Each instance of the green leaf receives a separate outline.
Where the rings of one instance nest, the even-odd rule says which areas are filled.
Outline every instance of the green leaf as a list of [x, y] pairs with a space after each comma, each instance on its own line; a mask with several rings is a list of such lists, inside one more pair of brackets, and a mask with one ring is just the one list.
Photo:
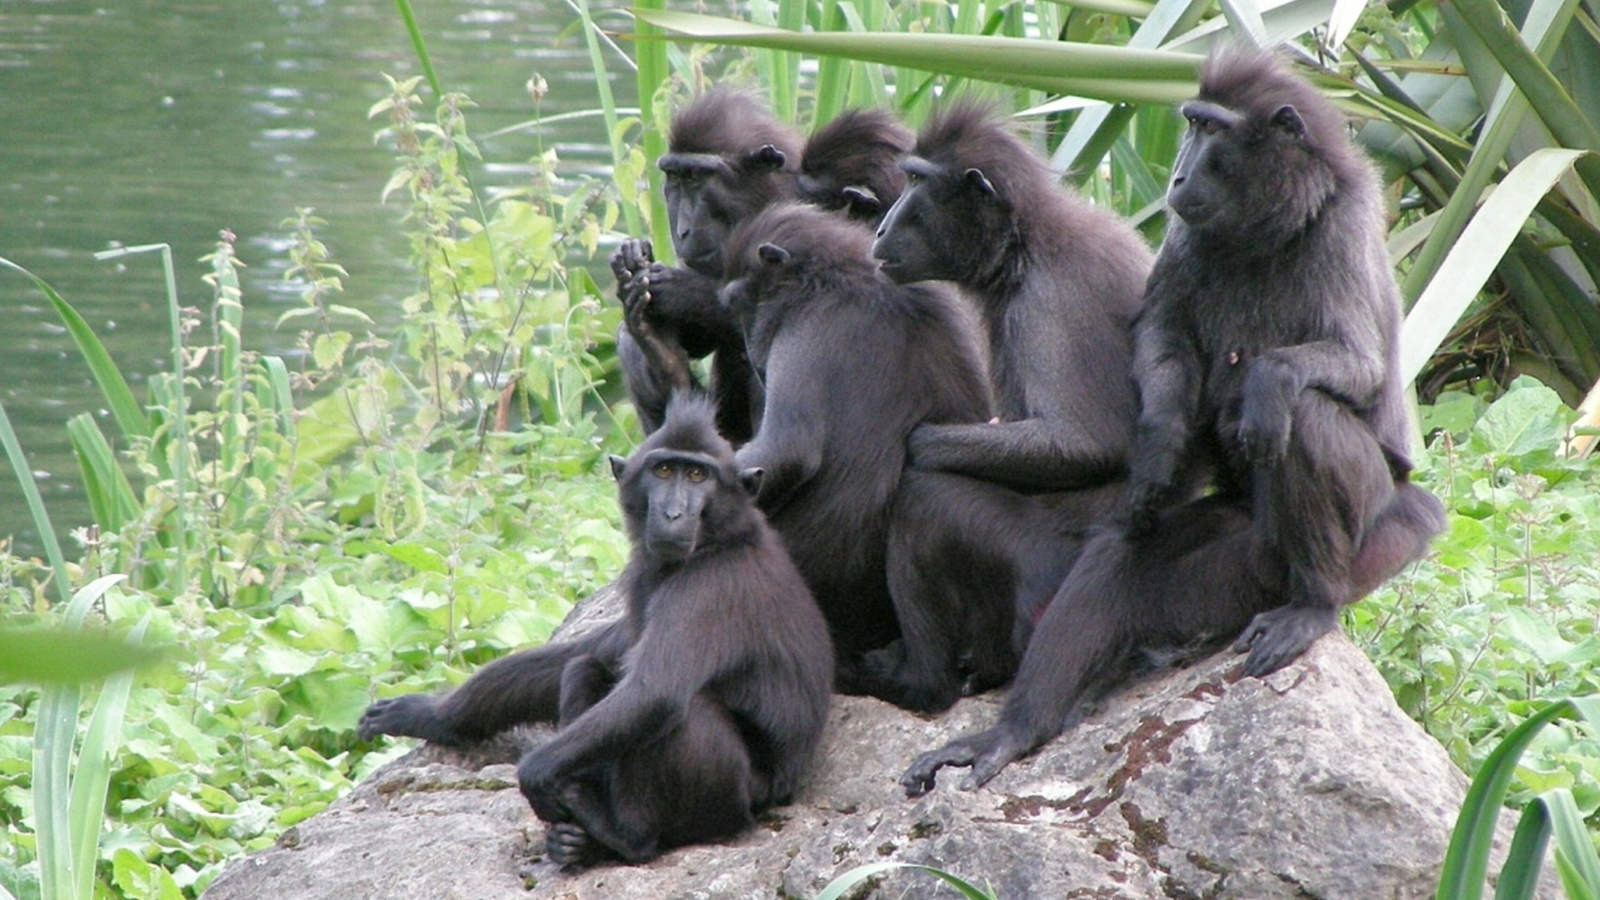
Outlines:
[[735, 20], [681, 12], [634, 10], [637, 19], [689, 38], [720, 44], [790, 50], [880, 63], [1116, 102], [1174, 104], [1196, 93], [1200, 55], [1079, 43], [967, 35], [833, 32], [797, 33]]
[[64, 683], [95, 681], [117, 672], [152, 665], [164, 659], [167, 653], [159, 648], [132, 646], [119, 636], [98, 632], [72, 632], [50, 629], [26, 629], [0, 628], [0, 682], [31, 682]]
[[1540, 798], [1547, 807], [1553, 828], [1558, 860], [1566, 863], [1561, 875], [1568, 897], [1576, 900], [1595, 897], [1600, 891], [1600, 863], [1587, 827], [1570, 791], [1563, 788], [1543, 794]]
[[1548, 811], [1543, 800], [1536, 800], [1524, 809], [1517, 826], [1496, 886], [1495, 900], [1532, 900], [1538, 886], [1539, 876], [1551, 831]]
[[992, 896], [952, 874], [931, 866], [890, 861], [863, 865], [845, 872], [828, 884], [814, 900], [839, 900], [852, 888], [861, 882], [880, 874], [897, 869], [909, 869], [922, 871], [932, 875], [952, 886], [960, 895], [968, 900], [997, 900]]
[[150, 423], [106, 349], [81, 315], [45, 282], [26, 269], [0, 256], [0, 264], [26, 276], [45, 294], [55, 308], [89, 368], [122, 432], [129, 437], [151, 435]]
[[448, 569], [446, 561], [435, 551], [428, 547], [414, 543], [393, 544], [381, 542], [376, 545], [384, 553], [421, 571], [447, 575]]
[[1536, 204], [1584, 153], [1571, 149], [1541, 148], [1519, 163], [1484, 203], [1411, 310], [1402, 325], [1400, 374], [1407, 383], [1415, 378], [1489, 278], [1514, 238], [1519, 234]]
[[[1600, 697], [1586, 697], [1559, 701], [1544, 708], [1515, 728], [1490, 752], [1469, 787], [1453, 832], [1442, 868], [1436, 897], [1440, 900], [1477, 900], [1481, 899], [1500, 811], [1519, 759], [1538, 732], [1546, 725], [1562, 717], [1581, 716], [1593, 726], [1600, 722]], [[1522, 845], [1530, 854], [1538, 842], [1530, 840]], [[1518, 867], [1529, 865], [1526, 860], [1518, 860]]]
[[83, 413], [69, 419], [67, 426], [69, 438], [78, 459], [87, 497], [95, 520], [107, 532], [118, 532], [139, 513], [141, 506], [109, 443], [90, 414]]
[[[72, 782], [69, 819], [73, 833], [75, 895], [81, 898], [92, 897], [100, 838], [104, 825], [106, 802], [115, 754], [122, 741], [123, 720], [133, 683], [133, 671], [125, 670], [111, 677], [104, 686], [94, 706], [88, 729], [82, 741]], [[139, 649], [151, 618], [148, 612], [131, 631], [124, 646], [131, 649]]]
[[1514, 383], [1514, 388], [1489, 407], [1474, 427], [1472, 434], [1476, 444], [1488, 452], [1507, 457], [1517, 457], [1540, 451], [1553, 453], [1565, 437], [1567, 429], [1567, 412], [1558, 395], [1551, 389], [1530, 378], [1523, 378]]

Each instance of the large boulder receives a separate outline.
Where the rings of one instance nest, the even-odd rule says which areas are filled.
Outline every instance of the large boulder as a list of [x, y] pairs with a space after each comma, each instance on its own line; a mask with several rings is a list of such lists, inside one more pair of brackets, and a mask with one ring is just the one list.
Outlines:
[[[871, 699], [835, 697], [827, 739], [809, 784], [793, 804], [771, 811], [752, 832], [724, 844], [679, 849], [643, 866], [604, 866], [570, 875], [542, 859], [544, 829], [516, 790], [513, 760], [546, 733], [530, 729], [463, 753], [426, 745], [378, 771], [327, 811], [292, 828], [276, 847], [232, 863], [207, 890], [205, 900], [351, 900], [357, 898], [616, 900], [679, 898], [810, 898], [838, 874], [869, 862], [900, 861], [944, 868], [1006, 900], [1225, 898], [1360, 900], [1430, 897], [1466, 782], [1440, 745], [1403, 714], [1374, 668], [1348, 639], [1338, 634], [1322, 639], [1296, 663], [1264, 679], [1242, 678], [1231, 652], [1147, 678], [1112, 695], [1089, 719], [973, 793], [955, 789], [961, 771], [946, 773], [938, 789], [917, 800], [906, 800], [895, 778], [917, 753], [994, 722], [1001, 694], [966, 699], [940, 718], [920, 718]], [[923, 872], [894, 871], [852, 897], [956, 896]]]

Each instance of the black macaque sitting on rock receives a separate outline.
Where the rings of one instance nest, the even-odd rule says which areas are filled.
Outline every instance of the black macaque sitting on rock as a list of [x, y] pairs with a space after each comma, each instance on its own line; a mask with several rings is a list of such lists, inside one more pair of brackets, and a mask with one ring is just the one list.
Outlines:
[[1132, 380], [1132, 326], [1152, 258], [1142, 238], [1116, 216], [1060, 186], [1044, 160], [985, 107], [967, 101], [938, 113], [920, 130], [914, 152], [901, 163], [910, 182], [879, 228], [874, 251], [889, 276], [901, 283], [940, 279], [956, 282], [976, 299], [989, 336], [989, 376], [999, 422], [921, 425], [909, 437], [910, 462], [891, 521], [887, 574], [904, 641], [867, 658], [858, 688], [914, 711], [941, 711], [956, 701], [963, 687], [986, 690], [1012, 678], [1036, 621], [1072, 564], [1090, 526], [1125, 503], [1126, 458], [1139, 405]]
[[484, 738], [524, 722], [557, 721], [555, 736], [523, 757], [517, 771], [522, 791], [547, 827], [546, 855], [559, 865], [580, 866], [611, 858], [639, 863], [675, 846], [729, 837], [749, 826], [758, 812], [790, 799], [822, 735], [830, 696], [833, 656], [825, 623], [801, 575], [753, 502], [763, 473], [736, 465], [731, 446], [715, 433], [712, 408], [705, 399], [679, 397], [669, 405], [664, 423], [627, 459], [611, 458], [633, 554], [620, 583], [628, 606], [622, 619], [578, 639], [525, 650], [489, 664], [454, 692], [441, 696], [414, 694], [373, 702], [358, 724], [363, 740], [382, 734], [414, 736], [450, 746]]
[[[1155, 263], [1135, 335], [1135, 374], [1142, 403], [1131, 461], [1129, 525], [1093, 537], [1043, 615], [996, 726], [921, 756], [901, 779], [913, 797], [932, 788], [943, 766], [972, 766], [963, 788], [973, 789], [1071, 724], [1082, 700], [1115, 675], [1132, 650], [1185, 643], [1201, 635], [1237, 635], [1246, 675], [1265, 675], [1292, 661], [1317, 637], [1337, 627], [1338, 609], [1364, 596], [1421, 554], [1444, 525], [1442, 506], [1432, 495], [1409, 483], [1409, 433], [1397, 363], [1399, 297], [1384, 249], [1384, 207], [1376, 174], [1352, 143], [1336, 107], [1270, 53], [1240, 50], [1219, 53], [1205, 65], [1199, 98], [1181, 107], [1190, 125], [1172, 172], [1167, 201], [1174, 216]], [[1189, 500], [1196, 483], [1213, 489], [1203, 499]]]
[[751, 362], [765, 383], [767, 409], [755, 437], [737, 453], [740, 464], [767, 472], [758, 500], [806, 578], [828, 622], [840, 663], [840, 690], [850, 690], [851, 668], [863, 652], [884, 646], [898, 635], [886, 578], [885, 557], [889, 514], [905, 462], [907, 435], [919, 425], [983, 422], [990, 412], [974, 322], [957, 297], [941, 285], [897, 285], [879, 276], [869, 254], [872, 234], [841, 217], [796, 203], [768, 208], [736, 231], [728, 246], [729, 282], [722, 295], [744, 330]]
[[[647, 317], [660, 340], [682, 346], [692, 360], [712, 354], [710, 391], [717, 401], [719, 431], [737, 445], [749, 439], [760, 416], [760, 388], [753, 379], [737, 325], [717, 300], [724, 268], [723, 248], [733, 227], [774, 202], [795, 197], [801, 136], [748, 94], [719, 88], [708, 92], [673, 114], [666, 153], [656, 163], [666, 176], [664, 190], [673, 247], [683, 267], [655, 263], [649, 240], [629, 240], [616, 250], [610, 258], [620, 303], [631, 314], [637, 304], [648, 305], [636, 314]], [[618, 359], [645, 434], [658, 429], [674, 380], [653, 368], [625, 322], [617, 336]]]

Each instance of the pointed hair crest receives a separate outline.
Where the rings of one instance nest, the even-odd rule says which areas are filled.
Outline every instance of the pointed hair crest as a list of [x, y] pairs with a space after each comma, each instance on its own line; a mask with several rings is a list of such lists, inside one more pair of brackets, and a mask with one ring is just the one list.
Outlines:
[[728, 88], [718, 87], [706, 92], [675, 112], [672, 117], [668, 141], [672, 153], [702, 153], [734, 158], [754, 151], [768, 143], [786, 155], [786, 169], [796, 169], [800, 157], [801, 141], [797, 132], [777, 118], [764, 104], [751, 94]]

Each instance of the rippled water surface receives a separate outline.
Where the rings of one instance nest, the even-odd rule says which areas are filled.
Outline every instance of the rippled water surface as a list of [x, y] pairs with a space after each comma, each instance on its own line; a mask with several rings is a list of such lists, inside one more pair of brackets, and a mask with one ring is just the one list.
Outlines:
[[[392, 165], [389, 151], [374, 144], [367, 110], [387, 93], [380, 72], [404, 77], [419, 71], [401, 21], [391, 0], [207, 0], [203, 2], [7, 0], [0, 6], [0, 253], [50, 282], [97, 330], [140, 397], [146, 377], [168, 367], [167, 312], [158, 256], [95, 262], [92, 253], [119, 244], [172, 244], [181, 302], [192, 307], [210, 303], [198, 258], [211, 251], [220, 228], [234, 231], [245, 264], [246, 345], [277, 352], [292, 348], [294, 335], [271, 330], [276, 317], [297, 302], [283, 282], [284, 219], [306, 205], [331, 222], [322, 233], [336, 259], [349, 270], [344, 301], [387, 323], [408, 285], [398, 207], [377, 202]], [[545, 114], [596, 107], [595, 83], [581, 39], [566, 33], [576, 16], [562, 0], [421, 0], [414, 4], [445, 89], [465, 91], [479, 104], [470, 121], [474, 134], [486, 133], [536, 116], [524, 84], [537, 71], [551, 86], [540, 110]], [[89, 521], [64, 423], [78, 412], [101, 410], [99, 394], [48, 301], [18, 274], [0, 271], [0, 399], [17, 429], [59, 533]], [[543, 141], [557, 148], [567, 169], [595, 169], [606, 157], [598, 118], [543, 129]], [[487, 141], [483, 150], [493, 165], [481, 180], [514, 181], [540, 144], [525, 130]], [[0, 535], [35, 553], [38, 543], [9, 467], [0, 468]], [[618, 104], [633, 105], [632, 79], [614, 56]]]

